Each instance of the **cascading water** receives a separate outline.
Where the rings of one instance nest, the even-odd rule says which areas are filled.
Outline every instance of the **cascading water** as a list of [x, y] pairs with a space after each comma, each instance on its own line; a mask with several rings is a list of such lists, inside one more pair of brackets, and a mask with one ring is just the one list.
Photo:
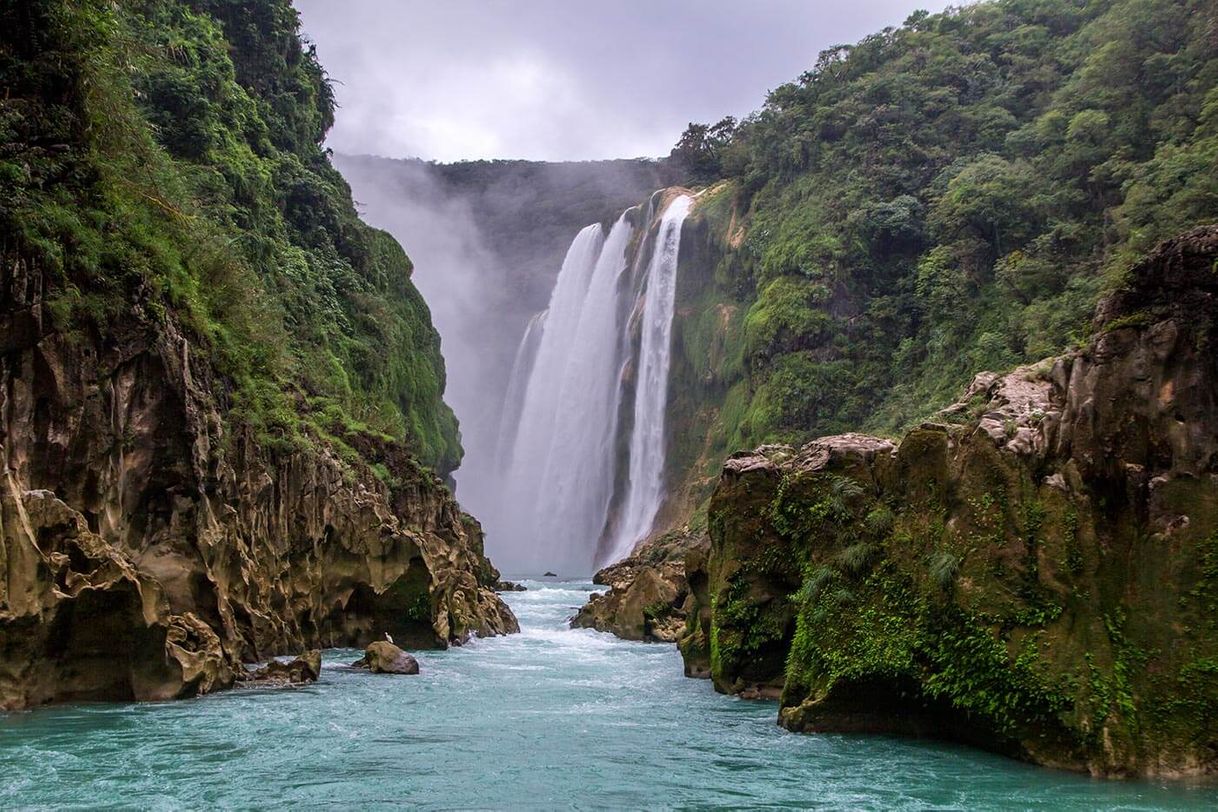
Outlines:
[[[506, 442], [499, 455], [504, 475], [500, 508], [488, 518], [488, 542], [496, 559], [523, 573], [545, 569], [582, 574], [592, 571], [598, 547], [619, 559], [650, 530], [663, 497], [664, 423], [681, 225], [692, 207], [692, 198], [682, 195], [672, 199], [658, 224], [650, 261], [630, 263], [631, 245], [648, 245], [645, 234], [636, 242], [632, 222], [643, 215], [637, 208], [624, 213], [606, 235], [600, 224], [585, 227], [571, 244], [546, 310], [531, 322], [517, 354], [503, 415]], [[626, 459], [619, 460], [618, 415], [633, 414]], [[632, 362], [637, 371], [633, 404], [624, 403], [623, 369]], [[646, 267], [640, 285], [631, 284], [628, 267]], [[637, 346], [628, 341], [632, 324], [640, 327]], [[616, 521], [610, 521], [610, 504], [619, 504]], [[616, 527], [611, 538], [604, 538], [608, 526]], [[619, 466], [626, 465], [627, 477], [618, 476]]]
[[505, 470], [510, 465], [516, 433], [516, 427], [519, 425], [525, 392], [537, 353], [537, 348], [545, 328], [546, 310], [536, 314], [529, 320], [514, 359], [502, 410], [495, 454], [495, 463], [500, 470]]
[[613, 442], [616, 424], [617, 343], [619, 337], [616, 288], [627, 263], [626, 253], [633, 229], [624, 214], [605, 237], [599, 224], [583, 229], [571, 245], [554, 289], [524, 393], [518, 429], [511, 453], [499, 524], [512, 553], [504, 557], [525, 570], [558, 569], [568, 572], [584, 572], [591, 562], [586, 548], [600, 537], [613, 487]]
[[663, 499], [663, 475], [666, 456], [665, 422], [672, 339], [672, 329], [681, 229], [693, 203], [692, 197], [682, 195], [673, 200], [663, 215], [649, 266], [641, 316], [641, 341], [639, 350], [630, 449], [627, 493], [618, 527], [611, 547], [609, 562], [628, 556], [635, 544], [650, 532]]

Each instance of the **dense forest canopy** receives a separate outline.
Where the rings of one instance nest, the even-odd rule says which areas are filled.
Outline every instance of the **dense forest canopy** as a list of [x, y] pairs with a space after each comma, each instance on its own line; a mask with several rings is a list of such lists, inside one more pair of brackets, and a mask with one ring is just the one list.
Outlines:
[[312, 48], [301, 48], [298, 16], [288, 0], [142, 0], [123, 4], [89, 0], [35, 0], [5, 6], [0, 13], [0, 74], [6, 81], [0, 108], [0, 173], [6, 193], [0, 201], [0, 249], [6, 262], [31, 262], [54, 272], [54, 286], [46, 295], [58, 329], [119, 341], [124, 330], [139, 329], [142, 321], [177, 321], [195, 337], [230, 383], [231, 416], [254, 429], [263, 448], [298, 447], [319, 439], [344, 454], [355, 453], [342, 437], [366, 431], [406, 441], [421, 461], [446, 473], [461, 457], [454, 416], [443, 403], [444, 367], [427, 308], [410, 281], [410, 262], [394, 240], [358, 221], [347, 186], [320, 145], [334, 117], [334, 96]]
[[[776, 440], [791, 441], [863, 427], [891, 433], [946, 403], [977, 370], [1006, 368], [1053, 354], [1086, 334], [1094, 303], [1140, 253], [1184, 228], [1218, 219], [1218, 5], [1211, 0], [997, 0], [932, 15], [917, 11], [901, 26], [822, 53], [812, 70], [771, 92], [763, 108], [744, 121], [690, 126], [671, 156], [696, 182], [731, 181], [718, 193], [747, 215], [747, 233], [716, 271], [719, 285], [740, 303], [741, 362], [721, 370], [729, 389], [723, 416], [729, 448]], [[712, 200], [708, 212], [729, 208]]]

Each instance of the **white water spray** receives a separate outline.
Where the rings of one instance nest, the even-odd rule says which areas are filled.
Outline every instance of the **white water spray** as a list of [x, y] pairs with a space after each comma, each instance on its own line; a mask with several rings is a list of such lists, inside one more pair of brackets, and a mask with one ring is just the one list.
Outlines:
[[[581, 231], [569, 249], [546, 311], [532, 322], [519, 348], [503, 413], [504, 444], [499, 455], [505, 474], [500, 507], [488, 522], [488, 541], [497, 560], [526, 573], [546, 569], [584, 575], [593, 569], [597, 549], [610, 550], [615, 561], [650, 531], [662, 501], [666, 439], [664, 431], [680, 228], [691, 207], [691, 197], [676, 197], [662, 216], [638, 293], [627, 272], [637, 210], [624, 213], [607, 235], [595, 224]], [[618, 414], [623, 410], [622, 370], [631, 360], [638, 371], [633, 404], [624, 404], [634, 417], [629, 440], [628, 478], [620, 476]], [[636, 318], [641, 332], [637, 347], [625, 339]], [[609, 522], [616, 487], [620, 488], [618, 520]], [[617, 528], [611, 539], [603, 538], [610, 523]]]
[[600, 225], [585, 227], [572, 243], [557, 281], [528, 378], [506, 480], [499, 520], [512, 564], [527, 571], [553, 569], [569, 572], [586, 572], [591, 562], [590, 550], [601, 535], [613, 488], [613, 444], [616, 427], [616, 400], [618, 327], [617, 286], [625, 268], [632, 227], [623, 215], [605, 238]]
[[536, 314], [529, 320], [513, 361], [503, 405], [496, 442], [495, 463], [500, 471], [507, 470], [510, 465], [527, 387], [545, 325], [547, 309]]

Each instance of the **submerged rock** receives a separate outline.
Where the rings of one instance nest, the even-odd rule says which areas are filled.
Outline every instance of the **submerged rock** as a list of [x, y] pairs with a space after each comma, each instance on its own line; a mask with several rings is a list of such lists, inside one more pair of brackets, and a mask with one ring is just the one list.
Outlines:
[[244, 683], [260, 683], [274, 685], [292, 685], [308, 683], [316, 681], [320, 675], [322, 658], [320, 650], [314, 649], [287, 662], [272, 660], [257, 670], [249, 671], [239, 679]]
[[506, 580], [501, 580], [496, 583], [495, 590], [499, 592], [506, 592], [527, 591], [527, 587], [518, 583]]
[[415, 675], [420, 671], [418, 662], [414, 657], [392, 643], [387, 641], [375, 641], [366, 647], [364, 657], [352, 664], [353, 667], [366, 669], [376, 674], [392, 674]]
[[690, 600], [685, 571], [687, 555], [704, 550], [709, 542], [704, 534], [683, 531], [665, 534], [649, 540], [635, 549], [629, 558], [598, 571], [593, 582], [610, 587], [608, 593], [594, 594], [569, 623], [574, 628], [591, 628], [611, 633], [624, 639], [666, 642], [675, 642], [685, 627]]
[[1111, 775], [1179, 775], [1218, 772], [1218, 624], [1218, 354], [1218, 228], [1209, 226], [1166, 243], [1131, 272], [1129, 284], [1100, 305], [1095, 337], [1077, 352], [1001, 375], [978, 375], [960, 403], [907, 434], [900, 443], [857, 435], [822, 438], [798, 449], [766, 447], [728, 459], [710, 505], [711, 546], [707, 558], [688, 564], [695, 613], [681, 645], [689, 673], [707, 673], [721, 692], [781, 695], [780, 723], [792, 730], [886, 732], [953, 738], [1041, 764]]

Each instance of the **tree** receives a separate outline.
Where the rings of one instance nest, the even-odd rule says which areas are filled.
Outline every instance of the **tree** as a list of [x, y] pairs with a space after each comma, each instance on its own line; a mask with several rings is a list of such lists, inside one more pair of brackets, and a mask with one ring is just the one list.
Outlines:
[[729, 115], [713, 125], [695, 123], [691, 122], [668, 157], [693, 181], [710, 182], [719, 178], [722, 173], [722, 152], [730, 144], [737, 129], [737, 120]]
[[987, 154], [965, 165], [948, 181], [945, 193], [935, 202], [930, 221], [943, 236], [951, 239], [967, 231], [989, 243], [994, 256], [1000, 255], [1029, 237], [1033, 227], [1030, 200], [1034, 187], [1031, 165], [1021, 161], [1012, 162], [994, 154]]

